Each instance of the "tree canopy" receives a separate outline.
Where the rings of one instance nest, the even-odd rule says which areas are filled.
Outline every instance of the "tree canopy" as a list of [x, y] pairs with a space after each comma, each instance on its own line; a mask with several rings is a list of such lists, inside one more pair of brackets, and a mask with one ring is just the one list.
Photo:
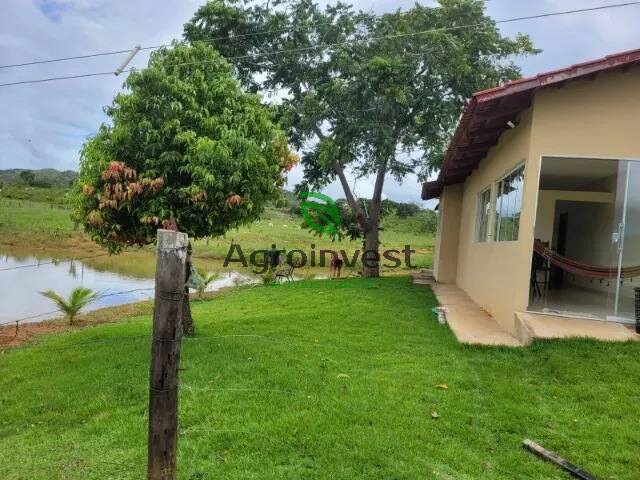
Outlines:
[[198, 42], [190, 46], [177, 43], [153, 53], [146, 69], [131, 73], [125, 82], [125, 88], [105, 110], [111, 121], [101, 126], [97, 135], [86, 142], [81, 152], [80, 173], [76, 189], [77, 201], [75, 215], [95, 241], [116, 252], [126, 245], [143, 245], [153, 242], [157, 228], [176, 228], [192, 237], [220, 235], [229, 229], [256, 220], [267, 201], [276, 197], [288, 171], [297, 162], [297, 156], [290, 152], [285, 135], [274, 120], [274, 112], [263, 105], [257, 95], [244, 92], [232, 75], [231, 67], [212, 46]]
[[[520, 35], [513, 39], [501, 36], [494, 20], [485, 14], [484, 2], [479, 0], [441, 0], [435, 8], [416, 5], [408, 11], [379, 15], [353, 10], [350, 5], [339, 3], [322, 8], [311, 0], [278, 0], [261, 4], [236, 0], [212, 0], [200, 8], [185, 28], [185, 38], [190, 41], [208, 41], [233, 61], [236, 75], [249, 87], [265, 92], [278, 90], [284, 93], [278, 109], [291, 144], [301, 150], [305, 174], [301, 189], [320, 188], [338, 178], [370, 249], [376, 250], [382, 193], [385, 177], [390, 175], [401, 181], [409, 172], [425, 178], [440, 166], [445, 148], [464, 103], [473, 92], [519, 76], [519, 70], [509, 57], [536, 53], [528, 37]], [[348, 183], [346, 170], [358, 177], [373, 175], [375, 179], [371, 208], [367, 213], [359, 207]]]

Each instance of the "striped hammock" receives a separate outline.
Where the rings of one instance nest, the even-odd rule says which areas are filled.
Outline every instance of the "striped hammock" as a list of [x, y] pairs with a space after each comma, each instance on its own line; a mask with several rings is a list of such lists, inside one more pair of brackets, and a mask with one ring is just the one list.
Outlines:
[[[559, 254], [545, 245], [540, 239], [534, 239], [534, 252], [554, 265], [564, 271], [583, 277], [591, 279], [615, 279], [618, 275], [618, 271], [617, 267], [604, 267], [591, 265], [577, 262]], [[640, 276], [640, 266], [634, 266], [632, 267], [623, 267], [621, 271], [621, 278], [631, 278]]]

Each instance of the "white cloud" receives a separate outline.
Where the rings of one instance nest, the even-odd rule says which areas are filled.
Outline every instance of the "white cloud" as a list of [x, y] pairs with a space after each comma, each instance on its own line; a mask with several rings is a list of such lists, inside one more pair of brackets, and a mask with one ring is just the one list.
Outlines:
[[[138, 44], [152, 45], [165, 43], [181, 35], [183, 25], [203, 1], [111, 0], [5, 0], [0, 18], [0, 64], [130, 48]], [[122, 84], [123, 78], [105, 76], [74, 80], [0, 88], [0, 168], [38, 168], [49, 166], [64, 169], [77, 167], [79, 150], [85, 138], [95, 132], [105, 117], [101, 108], [109, 103]], [[521, 31], [530, 34], [536, 45], [545, 50], [539, 57], [518, 60], [527, 75], [561, 67], [619, 51], [640, 47], [636, 26], [640, 20], [640, 6], [502, 25], [503, 33], [511, 35]], [[0, 83], [37, 78], [114, 70], [125, 55], [11, 69], [0, 69]], [[493, 0], [487, 3], [488, 12], [496, 19], [602, 5], [601, 0], [542, 0], [535, 2]], [[420, 186], [415, 177], [410, 176], [401, 185], [388, 178], [384, 191], [389, 198], [404, 201], [419, 201]], [[358, 7], [378, 12], [409, 8], [414, 1], [359, 0], [354, 2]], [[373, 179], [359, 179], [355, 186], [359, 196], [370, 196]], [[339, 184], [332, 184], [326, 191], [336, 197], [343, 196]], [[303, 172], [299, 166], [291, 174], [290, 185], [300, 180]], [[149, 54], [143, 52], [133, 61], [136, 66], [145, 65]]]

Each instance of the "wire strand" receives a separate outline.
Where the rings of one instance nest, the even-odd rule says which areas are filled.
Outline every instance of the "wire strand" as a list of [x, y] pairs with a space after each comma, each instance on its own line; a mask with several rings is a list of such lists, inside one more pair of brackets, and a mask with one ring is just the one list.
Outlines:
[[[90, 344], [103, 343], [107, 343], [115, 341], [145, 339], [151, 341], [153, 340], [151, 332], [149, 334], [133, 335], [106, 337], [96, 338], [79, 342], [73, 342], [66, 345], [59, 345], [37, 344], [13, 347], [9, 345], [0, 345], [0, 349], [3, 348], [8, 351], [13, 351], [40, 348], [55, 350], [65, 350], [80, 346], [85, 346]], [[242, 338], [257, 339], [269, 341], [280, 341], [278, 338], [261, 335], [248, 335], [232, 334], [227, 335], [192, 337], [183, 336], [180, 340], [188, 343], [192, 341], [196, 342], [201, 341], [219, 341], [226, 338]]]
[[[640, 1], [602, 5], [593, 7], [569, 10], [517, 17], [495, 21], [494, 24], [502, 24], [560, 16], [572, 14], [599, 11], [609, 9], [640, 5]], [[221, 57], [229, 61], [283, 54], [288, 53], [314, 50], [318, 48], [327, 48], [353, 44], [353, 41], [344, 41], [331, 44], [321, 44], [291, 49], [285, 49], [268, 52], [261, 52], [233, 57]], [[486, 22], [448, 27], [436, 28], [418, 32], [393, 34], [369, 38], [367, 41], [398, 38], [413, 37], [430, 33], [450, 31], [487, 26]], [[63, 80], [100, 76], [113, 75], [113, 72], [98, 72], [84, 74], [44, 78], [40, 79], [17, 81], [0, 84], [0, 87], [28, 84], [35, 84]], [[142, 47], [142, 49], [156, 49], [170, 46], [168, 45]], [[178, 66], [198, 63], [202, 64], [208, 62], [185, 62], [173, 65]], [[128, 73], [137, 69], [131, 68], [122, 71], [121, 73]], [[112, 52], [103, 52], [92, 56], [106, 55]], [[67, 60], [73, 57], [66, 57]], [[59, 59], [53, 59], [49, 62]]]
[[53, 264], [56, 265], [62, 263], [77, 261], [81, 261], [93, 259], [109, 255], [108, 253], [104, 253], [93, 256], [80, 257], [74, 258], [70, 258], [58, 260], [50, 260], [32, 264], [22, 265], [15, 266], [11, 267], [0, 268], [0, 272], [7, 271], [29, 268], [39, 267], [41, 266]]
[[[203, 41], [207, 43], [223, 40], [233, 40], [237, 38], [244, 38], [275, 33], [280, 33], [296, 31], [311, 26], [336, 26], [334, 22], [311, 22], [306, 24], [287, 28], [258, 30], [258, 31], [247, 33], [213, 37]], [[27, 66], [83, 59], [121, 54], [130, 52], [132, 48], [128, 49], [100, 52], [89, 54], [63, 57], [51, 59], [30, 61], [22, 63], [0, 65], [0, 69], [16, 68]], [[170, 42], [158, 45], [141, 47], [140, 50], [151, 50], [170, 47]], [[410, 13], [410, 11], [398, 12], [402, 15]], [[379, 18], [387, 14], [374, 15]]]

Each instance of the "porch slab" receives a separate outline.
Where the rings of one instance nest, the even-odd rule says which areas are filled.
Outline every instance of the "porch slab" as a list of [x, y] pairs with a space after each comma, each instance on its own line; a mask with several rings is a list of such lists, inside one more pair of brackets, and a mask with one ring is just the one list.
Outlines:
[[432, 270], [423, 270], [411, 273], [414, 284], [431, 285], [435, 283]]
[[440, 304], [445, 310], [446, 321], [460, 343], [497, 346], [522, 347], [522, 343], [498, 324], [487, 312], [478, 305], [461, 289], [452, 285], [444, 285], [435, 283], [431, 286]]
[[588, 319], [526, 312], [516, 312], [518, 338], [524, 343], [529, 343], [534, 339], [590, 338], [605, 341], [621, 342], [628, 341], [640, 341], [640, 335], [636, 334], [632, 329], [622, 324]]

